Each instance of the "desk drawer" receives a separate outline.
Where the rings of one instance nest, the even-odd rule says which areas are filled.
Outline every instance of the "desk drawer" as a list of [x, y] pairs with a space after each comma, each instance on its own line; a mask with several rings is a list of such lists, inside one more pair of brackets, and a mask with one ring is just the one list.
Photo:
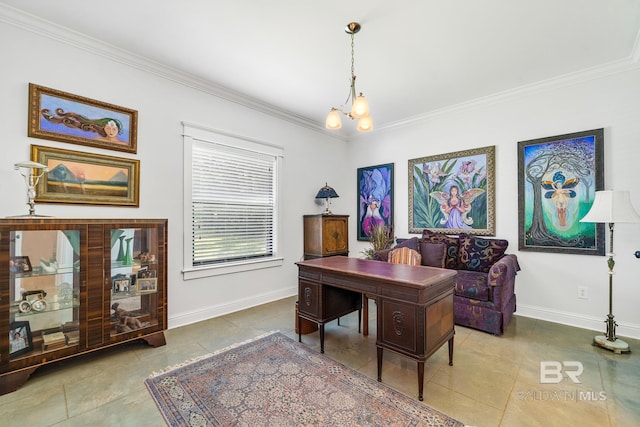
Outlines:
[[380, 304], [378, 324], [378, 342], [401, 352], [407, 352], [411, 354], [417, 354], [421, 353], [419, 346], [422, 335], [418, 321], [421, 318], [419, 310], [424, 310], [417, 306], [382, 299], [377, 303]]
[[320, 293], [321, 285], [317, 283], [299, 278], [299, 284], [298, 307], [300, 314], [309, 315], [318, 320], [321, 318], [320, 307]]

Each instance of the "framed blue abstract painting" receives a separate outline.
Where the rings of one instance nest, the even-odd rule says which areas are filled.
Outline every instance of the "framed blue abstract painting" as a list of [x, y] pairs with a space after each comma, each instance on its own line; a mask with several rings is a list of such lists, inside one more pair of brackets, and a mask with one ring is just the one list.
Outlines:
[[371, 230], [376, 226], [382, 225], [386, 226], [391, 236], [393, 236], [393, 197], [394, 163], [365, 167], [357, 169], [358, 200], [357, 235], [358, 240], [363, 241], [368, 241]]
[[585, 216], [591, 207], [595, 196], [595, 191], [604, 190], [603, 128], [518, 142], [519, 226], [519, 250], [592, 255], [605, 255], [604, 224], [581, 223], [580, 219]]

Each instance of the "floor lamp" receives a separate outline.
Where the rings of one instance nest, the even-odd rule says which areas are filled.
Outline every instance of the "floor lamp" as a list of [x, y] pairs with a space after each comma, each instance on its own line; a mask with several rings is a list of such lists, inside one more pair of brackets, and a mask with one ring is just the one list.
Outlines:
[[614, 231], [614, 223], [640, 223], [640, 217], [631, 204], [630, 199], [629, 191], [609, 191], [596, 191], [594, 201], [590, 210], [579, 222], [608, 223], [610, 234], [610, 244], [607, 263], [609, 270], [609, 313], [606, 320], [606, 335], [599, 335], [594, 338], [593, 344], [612, 351], [617, 354], [630, 352], [629, 345], [616, 337], [615, 330], [617, 324], [614, 320], [614, 316], [612, 312], [613, 277], [615, 264], [613, 251]]

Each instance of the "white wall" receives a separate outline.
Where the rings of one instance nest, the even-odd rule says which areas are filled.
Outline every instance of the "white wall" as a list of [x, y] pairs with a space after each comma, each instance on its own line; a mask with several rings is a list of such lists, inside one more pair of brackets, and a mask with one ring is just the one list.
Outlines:
[[[314, 195], [327, 181], [342, 191], [338, 183], [349, 182], [345, 143], [322, 134], [219, 98], [100, 55], [6, 23], [0, 19], [0, 55], [3, 64], [0, 68], [0, 115], [2, 122], [2, 154], [0, 161], [0, 217], [27, 214], [25, 183], [13, 167], [14, 163], [29, 159], [31, 144], [137, 159], [141, 161], [140, 208], [70, 205], [37, 204], [37, 214], [75, 218], [169, 218], [168, 286], [169, 290], [169, 326], [174, 327], [298, 293], [295, 263], [302, 257], [302, 214], [321, 213], [322, 207], [315, 204]], [[188, 281], [182, 279], [183, 223], [183, 169], [182, 120], [282, 146], [285, 151], [282, 198], [284, 231], [282, 245], [285, 261], [282, 267]], [[29, 82], [137, 110], [139, 114], [138, 153], [134, 155], [27, 137], [28, 87]], [[334, 211], [347, 210], [347, 198], [333, 200]]]
[[[637, 188], [637, 168], [635, 164], [640, 154], [640, 68], [633, 64], [617, 68], [618, 72], [604, 76], [594, 72], [558, 83], [542, 85], [514, 94], [491, 98], [429, 116], [419, 123], [390, 130], [349, 143], [350, 177], [355, 183], [357, 167], [395, 162], [395, 224], [397, 237], [408, 237], [408, 160], [421, 157], [492, 145], [496, 145], [496, 237], [509, 239], [509, 252], [517, 254], [522, 269], [516, 280], [517, 308], [518, 314], [604, 331], [604, 322], [608, 309], [608, 273], [606, 257], [543, 253], [518, 250], [518, 207], [517, 142], [527, 140], [604, 127], [605, 189], [630, 190], [633, 204], [640, 213], [640, 192]], [[640, 224], [617, 224], [614, 251], [617, 255], [614, 279], [614, 315], [619, 324], [618, 335], [640, 338], [640, 260], [633, 255], [640, 247]], [[357, 252], [367, 246], [367, 242], [358, 242], [352, 233], [350, 245]], [[577, 286], [588, 286], [589, 300], [578, 299]], [[354, 184], [348, 197], [354, 198], [356, 189]]]

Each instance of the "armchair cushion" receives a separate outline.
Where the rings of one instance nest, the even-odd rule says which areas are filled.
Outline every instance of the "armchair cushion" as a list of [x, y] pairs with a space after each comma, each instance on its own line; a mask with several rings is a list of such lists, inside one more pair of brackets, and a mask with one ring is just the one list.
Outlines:
[[456, 275], [455, 290], [454, 289], [455, 295], [460, 296], [479, 301], [490, 301], [490, 292], [488, 284], [488, 275], [483, 273], [464, 270], [458, 270], [458, 274]]
[[461, 233], [459, 237], [458, 260], [458, 268], [462, 270], [483, 272], [488, 273], [493, 264], [503, 257], [508, 245], [508, 241], [501, 239], [490, 239], [473, 236]]

